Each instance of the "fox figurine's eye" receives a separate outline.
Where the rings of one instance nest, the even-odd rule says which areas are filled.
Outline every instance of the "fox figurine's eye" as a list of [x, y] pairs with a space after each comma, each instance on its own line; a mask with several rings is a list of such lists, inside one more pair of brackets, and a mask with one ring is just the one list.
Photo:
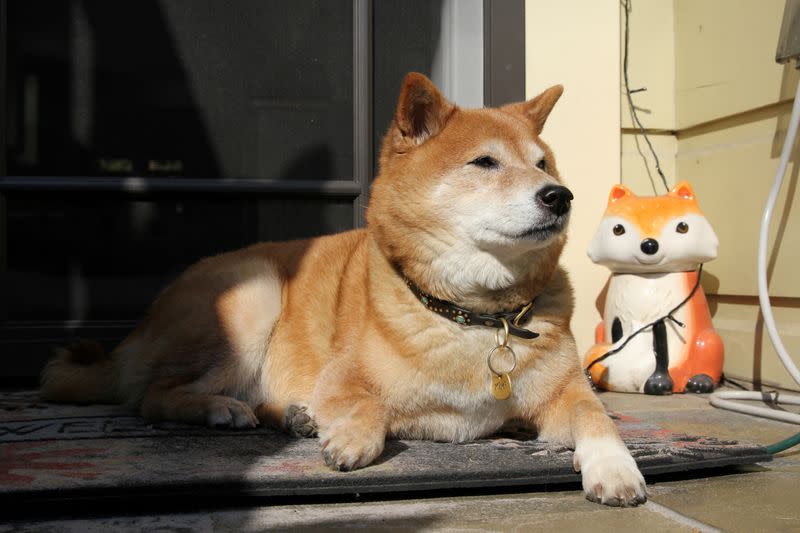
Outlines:
[[541, 159], [538, 163], [537, 161], [536, 167], [543, 171], [546, 171], [547, 167], [547, 163], [546, 163], [545, 159]]
[[624, 226], [620, 224], [616, 224], [613, 228], [612, 232], [613, 230], [614, 235], [619, 236], [624, 234], [625, 230]]
[[676, 232], [682, 234], [684, 234], [688, 232], [689, 228], [688, 224], [684, 222], [679, 222], [676, 227]]
[[482, 168], [489, 169], [493, 169], [498, 167], [499, 165], [498, 161], [490, 156], [482, 156], [470, 161], [469, 164], [477, 166]]

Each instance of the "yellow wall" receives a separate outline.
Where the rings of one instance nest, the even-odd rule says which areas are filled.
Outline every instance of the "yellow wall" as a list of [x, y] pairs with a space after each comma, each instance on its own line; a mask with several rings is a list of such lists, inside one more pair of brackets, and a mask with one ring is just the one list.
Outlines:
[[618, 0], [526, 0], [526, 92], [529, 99], [553, 84], [564, 84], [565, 92], [549, 119], [542, 136], [554, 150], [562, 177], [575, 195], [568, 242], [561, 262], [570, 272], [576, 294], [576, 308], [572, 324], [581, 354], [591, 345], [594, 329], [600, 318], [594, 303], [608, 276], [608, 270], [591, 263], [586, 254], [586, 248], [601, 217], [610, 187], [620, 179], [620, 114], [618, 76], [620, 59], [618, 46], [619, 28]]
[[[629, 85], [632, 90], [646, 87], [646, 91], [636, 92], [632, 97], [643, 125], [650, 130], [673, 131], [676, 127], [675, 77], [676, 73], [675, 38], [675, 0], [634, 0], [629, 15], [629, 48], [628, 59]], [[662, 179], [655, 170], [654, 160], [643, 138], [628, 132], [638, 128], [632, 119], [627, 99], [624, 95], [624, 80], [620, 71], [620, 89], [622, 110], [621, 123], [622, 128], [621, 181], [636, 193], [643, 195], [661, 194], [665, 191]], [[676, 138], [670, 134], [652, 134], [649, 138], [657, 154], [668, 184], [673, 186], [675, 173]], [[618, 4], [620, 11], [620, 57], [624, 58], [625, 14]]]
[[[715, 325], [726, 343], [726, 375], [796, 388], [773, 352], [760, 321], [756, 295], [756, 247], [761, 213], [775, 172], [798, 77], [793, 67], [775, 64], [774, 59], [784, 0], [692, 0], [654, 1], [634, 0], [630, 36], [631, 60], [629, 66], [631, 87], [646, 86], [649, 91], [634, 95], [636, 105], [656, 111], [640, 115], [646, 127], [659, 133], [652, 137], [670, 181], [687, 179], [693, 184], [700, 203], [720, 238], [720, 257], [707, 265], [704, 286], [709, 295]], [[800, 279], [793, 273], [800, 258], [800, 191], [797, 186], [797, 170], [791, 165], [773, 224], [773, 265], [770, 288], [779, 329], [790, 352], [800, 362]], [[645, 192], [648, 186], [647, 171], [633, 148], [635, 136], [623, 133], [622, 182]], [[658, 84], [672, 85], [674, 98], [651, 91]], [[665, 36], [661, 20], [671, 21], [674, 36]], [[654, 72], [652, 58], [663, 60], [664, 72]], [[658, 43], [652, 42], [657, 34], [663, 39]]]
[[[677, 124], [681, 128], [753, 109], [779, 99], [783, 69], [774, 60], [785, 0], [675, 0], [676, 84], [675, 82]], [[633, 0], [644, 7], [651, 3], [646, 0]]]
[[[760, 319], [756, 296], [756, 246], [760, 215], [774, 175], [798, 77], [796, 70], [773, 62], [785, 0], [634, 0], [630, 18], [629, 77], [631, 88], [648, 87], [633, 97], [645, 126], [654, 133], [651, 137], [670, 185], [685, 178], [694, 185], [701, 205], [720, 237], [720, 257], [707, 265], [704, 278], [715, 326], [726, 342], [726, 376], [797, 388], [775, 356]], [[568, 245], [562, 262], [570, 270], [576, 290], [576, 310], [572, 325], [581, 353], [591, 345], [593, 329], [600, 317], [594, 303], [609, 273], [589, 261], [584, 252], [601, 216], [610, 186], [620, 180], [640, 194], [664, 193], [645, 143], [633, 131], [621, 77], [623, 13], [617, 0], [526, 0], [527, 96], [532, 97], [554, 83], [564, 83], [566, 90], [542, 136], [554, 148], [564, 180], [576, 195]], [[791, 166], [773, 224], [773, 266], [770, 287], [779, 330], [795, 360], [800, 360], [800, 277], [793, 273], [800, 260], [800, 190], [797, 167]]]

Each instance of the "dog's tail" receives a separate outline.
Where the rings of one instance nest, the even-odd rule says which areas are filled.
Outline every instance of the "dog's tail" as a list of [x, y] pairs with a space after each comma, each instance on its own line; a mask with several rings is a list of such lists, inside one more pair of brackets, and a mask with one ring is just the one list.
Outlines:
[[119, 391], [119, 371], [116, 360], [111, 354], [106, 352], [97, 341], [79, 341], [67, 347], [56, 349], [56, 355], [46, 366], [42, 373], [40, 392], [42, 399], [55, 402], [84, 404], [95, 403], [121, 403]]

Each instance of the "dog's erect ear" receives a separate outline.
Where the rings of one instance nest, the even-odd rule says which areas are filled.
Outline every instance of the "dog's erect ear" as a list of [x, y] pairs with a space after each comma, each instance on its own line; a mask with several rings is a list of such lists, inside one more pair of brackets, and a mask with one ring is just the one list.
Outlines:
[[546, 90], [534, 98], [525, 102], [510, 104], [501, 108], [506, 110], [524, 115], [533, 123], [534, 129], [537, 135], [541, 133], [545, 123], [551, 111], [563, 92], [563, 85], [556, 85]]
[[455, 108], [439, 91], [430, 79], [421, 74], [413, 72], [406, 75], [403, 83], [394, 117], [395, 124], [403, 140], [413, 145], [420, 144], [440, 131]]

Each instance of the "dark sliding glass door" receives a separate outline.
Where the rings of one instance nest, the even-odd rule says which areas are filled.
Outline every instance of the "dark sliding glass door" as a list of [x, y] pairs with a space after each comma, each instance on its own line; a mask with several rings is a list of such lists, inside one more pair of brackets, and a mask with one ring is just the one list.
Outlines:
[[78, 337], [99, 337], [112, 345], [131, 328], [158, 291], [185, 267], [200, 258], [264, 240], [288, 239], [346, 230], [355, 226], [357, 200], [366, 190], [354, 176], [354, 67], [356, 32], [370, 29], [353, 26], [367, 4], [345, 0], [264, 1], [162, 0], [8, 0], [4, 3], [5, 141], [0, 280], [0, 376], [35, 375], [51, 347]]
[[342, 231], [362, 225], [379, 142], [390, 120], [401, 79], [410, 69], [430, 74], [436, 50], [443, 0], [117, 0], [0, 0], [0, 249], [0, 384], [30, 383], [54, 348], [78, 338], [97, 338], [110, 348], [130, 331], [159, 290], [187, 266], [200, 258], [266, 240], [286, 240]]

